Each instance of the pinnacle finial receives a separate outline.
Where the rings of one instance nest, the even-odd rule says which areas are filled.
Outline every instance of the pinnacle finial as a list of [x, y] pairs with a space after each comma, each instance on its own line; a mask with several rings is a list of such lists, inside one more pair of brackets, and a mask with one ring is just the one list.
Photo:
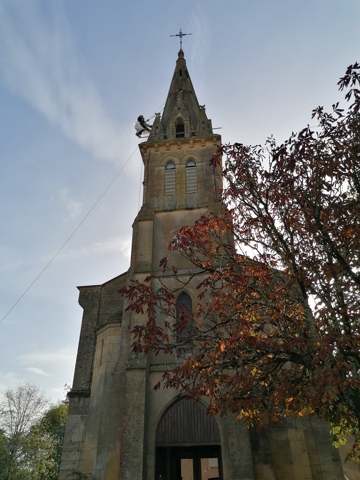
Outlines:
[[179, 33], [174, 35], [169, 35], [172, 37], [179, 37], [180, 39], [180, 51], [182, 51], [182, 37], [188, 35], [192, 35], [192, 33], [183, 33], [181, 29], [181, 27]]

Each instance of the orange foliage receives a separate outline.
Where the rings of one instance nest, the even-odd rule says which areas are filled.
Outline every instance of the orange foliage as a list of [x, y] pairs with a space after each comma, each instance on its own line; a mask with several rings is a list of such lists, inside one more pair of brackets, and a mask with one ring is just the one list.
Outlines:
[[[221, 204], [215, 213], [210, 212], [198, 220], [195, 225], [182, 228], [170, 245], [170, 254], [162, 262], [164, 270], [173, 251], [180, 252], [198, 268], [198, 275], [188, 280], [197, 283], [198, 303], [193, 315], [191, 335], [194, 349], [175, 369], [164, 374], [163, 383], [165, 387], [180, 389], [196, 401], [204, 395], [210, 399], [209, 413], [235, 412], [249, 424], [266, 425], [294, 415], [316, 414], [330, 422], [337, 442], [350, 431], [355, 435], [354, 456], [358, 455], [360, 448], [360, 388], [359, 375], [360, 237], [360, 64], [353, 64], [339, 82], [340, 89], [348, 88], [346, 99], [354, 101], [345, 112], [337, 103], [330, 114], [318, 107], [312, 115], [318, 120], [318, 128], [306, 127], [278, 147], [272, 138], [263, 146], [246, 146], [240, 143], [224, 146], [211, 161], [217, 163], [225, 155], [224, 178], [226, 187], [222, 193]], [[135, 328], [133, 349], [138, 352], [151, 350], [173, 354], [177, 347], [168, 335], [170, 324], [163, 325], [157, 319], [175, 315], [175, 294], [166, 287], [163, 277], [163, 288], [154, 292], [148, 284], [143, 285], [136, 283], [122, 291], [131, 299], [130, 308], [136, 311], [148, 310], [149, 322]], [[174, 268], [173, 275], [179, 277], [179, 287], [184, 281]]]

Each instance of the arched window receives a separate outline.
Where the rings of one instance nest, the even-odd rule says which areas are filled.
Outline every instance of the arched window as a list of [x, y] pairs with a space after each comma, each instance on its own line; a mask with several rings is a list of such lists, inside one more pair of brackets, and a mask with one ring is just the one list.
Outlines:
[[176, 191], [176, 172], [175, 165], [173, 162], [169, 162], [165, 167], [165, 195], [175, 195]]
[[197, 193], [197, 180], [196, 165], [195, 161], [191, 160], [189, 160], [186, 165], [186, 193], [189, 194], [193, 193]]
[[185, 128], [184, 123], [182, 118], [177, 118], [176, 123], [176, 138], [181, 138], [185, 136]]
[[190, 296], [186, 293], [181, 293], [177, 300], [176, 307], [176, 342], [178, 345], [179, 351], [178, 349], [179, 356], [184, 353], [188, 353], [192, 350], [193, 346], [192, 333], [192, 301]]

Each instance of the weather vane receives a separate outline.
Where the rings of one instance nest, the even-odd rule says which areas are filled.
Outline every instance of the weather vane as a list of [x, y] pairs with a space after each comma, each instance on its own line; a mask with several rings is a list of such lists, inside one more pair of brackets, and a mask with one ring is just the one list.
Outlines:
[[192, 35], [192, 33], [183, 33], [181, 29], [181, 27], [179, 33], [174, 35], [169, 35], [172, 37], [180, 37], [180, 50], [182, 50], [182, 37], [188, 35]]

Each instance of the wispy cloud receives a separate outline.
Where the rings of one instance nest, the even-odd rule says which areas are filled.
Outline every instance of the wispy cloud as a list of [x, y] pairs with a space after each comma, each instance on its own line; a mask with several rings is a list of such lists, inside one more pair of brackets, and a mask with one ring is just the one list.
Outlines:
[[41, 2], [37, 0], [26, 0], [26, 2], [6, 0], [0, 3], [0, 68], [3, 78], [14, 93], [21, 96], [43, 115], [54, 125], [60, 127], [64, 134], [99, 159], [118, 161], [124, 142], [120, 134], [121, 129], [108, 114], [94, 85], [90, 78], [85, 62], [77, 50], [74, 40], [60, 2]]
[[[131, 250], [131, 234], [110, 238], [100, 242], [93, 242], [87, 245], [82, 246], [78, 248], [67, 248], [61, 251], [61, 252], [58, 256], [59, 259], [82, 258], [89, 256], [93, 257], [97, 255], [103, 255], [109, 253], [120, 253], [128, 260], [130, 260]], [[34, 266], [35, 265], [43, 265], [50, 261], [53, 257], [54, 253], [39, 257], [34, 257], [14, 261], [10, 260], [0, 266], [0, 272], [10, 272], [24, 270]]]
[[106, 253], [117, 252], [121, 252], [125, 258], [130, 258], [131, 250], [131, 235], [124, 235], [113, 238], [107, 239], [101, 242], [94, 242], [88, 245], [81, 247], [77, 249], [69, 249], [61, 253], [61, 257], [77, 257], [91, 255], [91, 256], [98, 255], [102, 255]]
[[43, 369], [35, 367], [29, 367], [25, 368], [25, 370], [31, 373], [33, 373], [37, 375], [44, 376], [50, 376], [50, 374], [46, 373]]
[[77, 201], [71, 197], [69, 191], [65, 188], [61, 188], [57, 193], [56, 198], [59, 202], [60, 204], [64, 206], [67, 214], [67, 220], [70, 216], [72, 218], [76, 217], [81, 213], [82, 209], [82, 203], [78, 201]]
[[11, 388], [17, 384], [19, 380], [17, 374], [13, 372], [3, 372], [2, 370], [1, 374], [0, 387], [0, 393], [4, 392], [7, 388]]
[[[27, 365], [26, 370], [35, 373], [40, 374], [39, 371], [44, 371], [42, 367], [47, 367], [50, 365], [60, 365], [64, 367], [65, 365], [72, 364], [74, 360], [74, 351], [69, 348], [61, 348], [57, 350], [47, 351], [46, 350], [34, 352], [22, 355], [19, 358], [19, 362], [23, 365]], [[34, 366], [28, 367], [29, 364]]]
[[201, 72], [205, 63], [206, 57], [209, 51], [210, 47], [210, 27], [207, 18], [206, 12], [203, 7], [198, 3], [193, 9], [190, 19], [189, 25], [190, 31], [194, 33], [191, 40], [192, 44], [191, 55], [191, 61], [195, 66], [196, 64]]

